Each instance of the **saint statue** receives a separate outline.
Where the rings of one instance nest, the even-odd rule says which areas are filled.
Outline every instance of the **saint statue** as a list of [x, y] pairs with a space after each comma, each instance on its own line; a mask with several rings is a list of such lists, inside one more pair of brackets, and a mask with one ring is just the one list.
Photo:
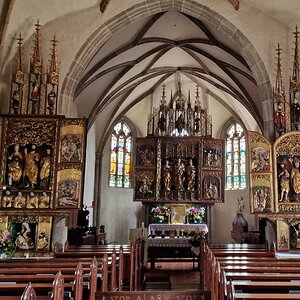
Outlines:
[[24, 177], [25, 187], [32, 187], [32, 188], [36, 187], [38, 178], [38, 163], [40, 158], [38, 153], [36, 153], [36, 146], [32, 144], [31, 152], [30, 150], [29, 154], [27, 148], [24, 149], [25, 156], [25, 160]]
[[279, 136], [285, 133], [286, 131], [286, 118], [285, 113], [283, 109], [283, 106], [282, 102], [277, 102], [276, 105], [274, 116], [274, 120], [275, 130]]
[[49, 208], [50, 200], [50, 199], [49, 195], [45, 192], [43, 192], [39, 199], [38, 207], [41, 208]]
[[49, 114], [52, 115], [53, 115], [54, 110], [55, 106], [56, 97], [56, 93], [54, 89], [52, 89], [49, 93], [47, 97], [47, 109], [49, 110]]
[[38, 206], [38, 196], [36, 195], [32, 192], [30, 192], [26, 206], [26, 208], [31, 209], [37, 208]]
[[195, 187], [196, 169], [194, 165], [193, 164], [193, 160], [191, 159], [189, 159], [189, 163], [187, 167], [186, 166], [187, 183], [187, 190], [192, 191], [194, 191]]
[[292, 186], [294, 191], [297, 195], [300, 194], [300, 168], [299, 170], [300, 163], [298, 158], [296, 156], [293, 161], [294, 161], [294, 166], [291, 172], [291, 174]]
[[26, 204], [26, 198], [27, 197], [23, 196], [22, 192], [18, 192], [18, 193], [14, 200], [14, 208], [25, 208]]
[[18, 114], [20, 107], [20, 93], [18, 88], [16, 88], [13, 93], [11, 105], [14, 111], [14, 114]]
[[180, 158], [178, 158], [177, 163], [177, 165], [175, 167], [175, 185], [177, 190], [184, 190], [185, 172], [185, 166], [183, 162], [182, 162]]
[[41, 160], [40, 180], [40, 185], [41, 187], [45, 187], [47, 188], [50, 175], [51, 163], [51, 149], [47, 148], [46, 150], [46, 154]]
[[19, 144], [15, 144], [13, 153], [9, 156], [8, 157], [8, 186], [19, 187], [20, 181], [22, 176], [23, 162], [23, 155], [20, 153], [19, 148]]
[[164, 186], [165, 190], [170, 191], [171, 189], [171, 179], [172, 167], [170, 165], [168, 160], [166, 160], [165, 165], [163, 169], [164, 172], [163, 173]]
[[293, 103], [291, 105], [291, 120], [293, 128], [292, 129], [298, 130], [298, 126], [300, 121], [300, 105], [297, 98], [296, 97], [293, 99]]
[[0, 205], [4, 208], [11, 208], [13, 205], [13, 198], [10, 192], [10, 191], [7, 190], [5, 193], [5, 194], [2, 198], [2, 205]]
[[284, 163], [280, 163], [280, 168], [278, 176], [280, 184], [281, 190], [279, 202], [280, 200], [280, 202], [289, 200], [288, 199], [288, 194], [290, 190], [290, 175], [288, 171], [285, 167]]

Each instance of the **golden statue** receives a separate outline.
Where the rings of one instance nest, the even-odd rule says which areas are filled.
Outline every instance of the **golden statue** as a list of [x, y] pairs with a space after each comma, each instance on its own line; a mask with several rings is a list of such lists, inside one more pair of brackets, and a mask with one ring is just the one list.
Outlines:
[[15, 197], [14, 202], [14, 208], [25, 208], [26, 204], [26, 198], [27, 197], [23, 196], [22, 192], [18, 192], [18, 195]]
[[36, 146], [32, 144], [32, 148], [30, 152], [28, 154], [27, 148], [24, 149], [25, 155], [25, 160], [24, 177], [25, 187], [29, 187], [31, 184], [31, 187], [35, 187], [37, 185], [38, 173], [38, 167], [39, 155], [36, 151]]
[[10, 192], [11, 191], [6, 191], [4, 196], [2, 198], [2, 207], [5, 208], [11, 208], [13, 205], [13, 198]]
[[41, 208], [49, 208], [50, 200], [49, 194], [48, 196], [46, 192], [43, 192], [41, 198], [40, 196], [38, 207]]
[[300, 194], [300, 168], [299, 170], [300, 163], [298, 158], [296, 156], [293, 161], [294, 161], [294, 166], [291, 172], [292, 185], [293, 189], [296, 194]]
[[8, 157], [8, 186], [13, 186], [18, 187], [19, 184], [22, 176], [22, 172], [23, 156], [20, 152], [19, 149], [19, 144], [15, 144], [13, 153]]
[[50, 174], [51, 164], [51, 149], [48, 148], [46, 151], [46, 156], [43, 157], [41, 163], [42, 161], [42, 164], [40, 172], [40, 186], [43, 187], [47, 187]]
[[38, 196], [33, 193], [34, 192], [30, 192], [30, 193], [26, 206], [26, 208], [33, 209], [38, 207]]

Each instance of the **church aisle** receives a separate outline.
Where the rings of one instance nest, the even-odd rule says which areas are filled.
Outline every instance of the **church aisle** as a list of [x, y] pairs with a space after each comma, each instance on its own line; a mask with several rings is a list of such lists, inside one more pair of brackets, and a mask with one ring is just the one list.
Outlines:
[[193, 261], [176, 261], [178, 262], [170, 261], [158, 261], [155, 265], [155, 269], [150, 271], [150, 263], [148, 263], [146, 269], [144, 273], [144, 290], [195, 290], [200, 289], [200, 272], [197, 270], [193, 270]]

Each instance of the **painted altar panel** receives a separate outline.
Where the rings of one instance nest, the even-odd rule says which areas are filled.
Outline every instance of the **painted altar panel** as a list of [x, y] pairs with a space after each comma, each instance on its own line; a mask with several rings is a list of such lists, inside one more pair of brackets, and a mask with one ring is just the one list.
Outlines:
[[273, 189], [273, 183], [271, 174], [250, 174], [250, 194], [251, 204], [250, 202], [251, 209], [251, 213], [261, 213], [265, 214], [274, 212]]
[[277, 250], [280, 251], [289, 251], [290, 247], [290, 232], [289, 225], [285, 222], [281, 220], [277, 220], [276, 223], [277, 233], [276, 231], [277, 237]]
[[85, 152], [84, 152], [86, 140], [86, 134], [85, 136], [86, 128], [86, 119], [66, 119], [61, 122], [60, 130], [59, 153], [59, 163], [84, 163], [84, 156]]
[[300, 138], [300, 132], [290, 132], [285, 134], [278, 138], [274, 145], [274, 164], [276, 167], [274, 168], [275, 186], [275, 194], [277, 211], [280, 213], [292, 213], [299, 214], [300, 210], [300, 146], [299, 142]]
[[56, 200], [56, 208], [80, 208], [82, 203], [82, 184], [83, 176], [81, 166], [77, 164], [65, 164], [61, 165], [60, 164], [57, 174]]
[[272, 152], [272, 147], [269, 141], [261, 134], [257, 132], [248, 131], [248, 155], [249, 159], [248, 162], [250, 178], [249, 182], [250, 184], [250, 201], [251, 213], [265, 213], [269, 214], [275, 212], [273, 185], [273, 179]]

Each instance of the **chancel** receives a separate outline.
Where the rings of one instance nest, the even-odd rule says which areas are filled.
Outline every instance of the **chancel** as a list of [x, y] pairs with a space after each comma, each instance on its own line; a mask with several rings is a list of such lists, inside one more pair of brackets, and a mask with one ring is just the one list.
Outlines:
[[[300, 250], [300, 134], [299, 5], [297, 1], [169, 0], [152, 1], [112, 0], [56, 1], [49, 6], [45, 1], [7, 1], [1, 5], [0, 148], [0, 273], [0, 297], [43, 296], [71, 297], [76, 300], [114, 297], [175, 298], [175, 289], [183, 300], [196, 294], [186, 292], [191, 287], [204, 299], [240, 298], [245, 299], [296, 299], [295, 291], [300, 292], [298, 268]], [[185, 271], [189, 279], [183, 283], [178, 270]]]

